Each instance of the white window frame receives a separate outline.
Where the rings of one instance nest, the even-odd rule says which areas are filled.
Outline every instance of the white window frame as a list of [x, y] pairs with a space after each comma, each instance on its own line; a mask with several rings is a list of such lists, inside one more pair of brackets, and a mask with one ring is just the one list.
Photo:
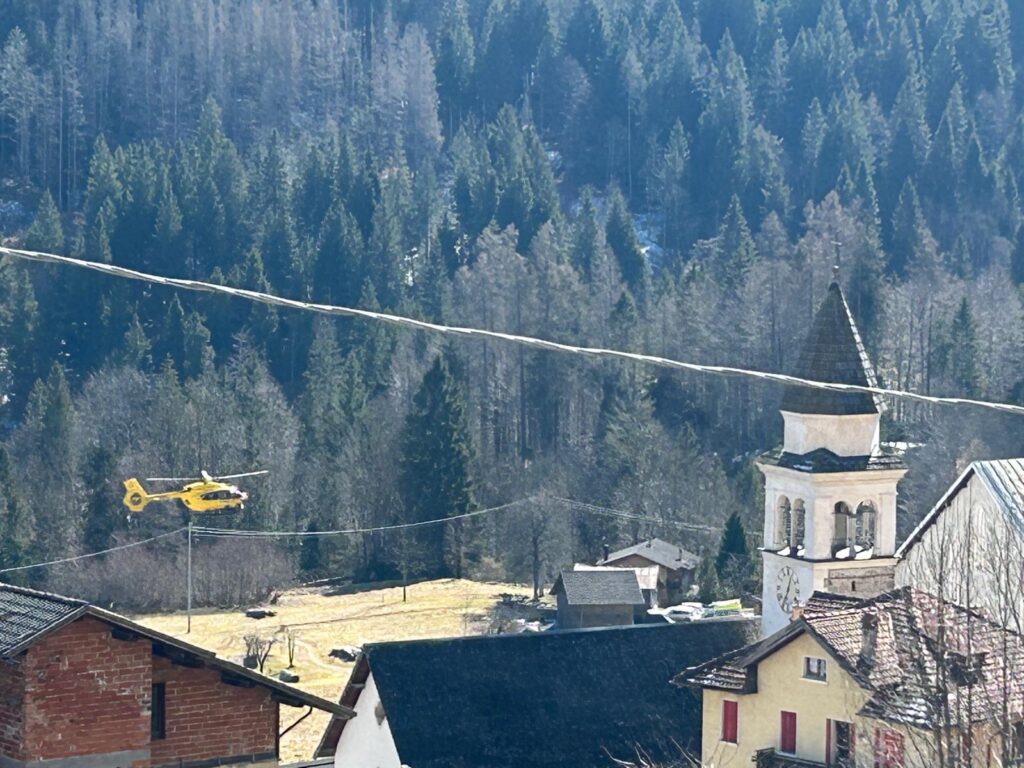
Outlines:
[[[821, 657], [807, 656], [803, 656], [803, 667], [802, 676], [804, 680], [817, 683], [827, 683], [828, 677], [828, 666], [827, 659]], [[816, 674], [812, 674], [811, 666], [812, 662], [816, 662], [820, 675]]]

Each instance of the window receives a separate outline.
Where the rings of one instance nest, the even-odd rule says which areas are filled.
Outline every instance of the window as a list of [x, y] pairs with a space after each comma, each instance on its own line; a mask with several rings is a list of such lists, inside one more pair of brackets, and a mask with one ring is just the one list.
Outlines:
[[737, 743], [738, 723], [738, 703], [735, 701], [723, 700], [722, 717], [722, 732], [721, 741], [736, 744]]
[[804, 657], [804, 670], [803, 675], [805, 679], [824, 682], [827, 678], [826, 666], [826, 660], [821, 658], [809, 657]]
[[781, 718], [780, 741], [779, 751], [784, 753], [791, 754], [796, 754], [796, 734], [797, 718], [796, 713], [784, 711], [781, 711]]
[[826, 753], [827, 764], [835, 768], [854, 768], [854, 728], [852, 723], [841, 721], [827, 720]]
[[151, 697], [151, 740], [160, 740], [166, 738], [166, 716], [165, 683], [156, 683], [152, 685]]

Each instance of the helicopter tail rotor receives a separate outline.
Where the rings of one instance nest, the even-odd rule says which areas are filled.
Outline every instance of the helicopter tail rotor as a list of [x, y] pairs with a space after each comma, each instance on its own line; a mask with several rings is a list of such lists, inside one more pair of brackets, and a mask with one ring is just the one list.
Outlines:
[[132, 478], [123, 482], [126, 491], [123, 502], [131, 513], [140, 513], [150, 500], [149, 496], [136, 478]]

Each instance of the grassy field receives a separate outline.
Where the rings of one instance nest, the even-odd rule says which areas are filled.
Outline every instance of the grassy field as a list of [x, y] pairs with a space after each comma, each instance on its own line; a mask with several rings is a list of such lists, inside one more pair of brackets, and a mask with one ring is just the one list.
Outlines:
[[[294, 672], [300, 675], [298, 687], [336, 702], [353, 666], [328, 657], [330, 649], [345, 645], [359, 646], [373, 642], [478, 634], [485, 630], [487, 615], [501, 593], [530, 594], [526, 586], [441, 579], [408, 587], [407, 601], [403, 603], [401, 587], [350, 594], [329, 596], [323, 590], [301, 589], [284, 592], [272, 608], [277, 615], [261, 620], [248, 619], [241, 610], [194, 612], [191, 635], [185, 635], [186, 621], [184, 613], [136, 616], [141, 624], [212, 650], [222, 657], [239, 661], [244, 651], [243, 635], [254, 633], [279, 639], [268, 660], [266, 673], [275, 674], [288, 665], [283, 630], [289, 627], [297, 637]], [[281, 758], [283, 763], [311, 757], [330, 716], [317, 711], [282, 739]], [[281, 706], [282, 730], [305, 711]]]

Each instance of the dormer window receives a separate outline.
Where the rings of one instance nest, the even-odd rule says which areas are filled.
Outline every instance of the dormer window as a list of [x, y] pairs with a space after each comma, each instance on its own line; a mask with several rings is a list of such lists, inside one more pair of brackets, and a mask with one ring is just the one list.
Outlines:
[[827, 679], [827, 663], [825, 659], [814, 657], [804, 657], [804, 665], [803, 678], [809, 680], [819, 682], [825, 682]]

